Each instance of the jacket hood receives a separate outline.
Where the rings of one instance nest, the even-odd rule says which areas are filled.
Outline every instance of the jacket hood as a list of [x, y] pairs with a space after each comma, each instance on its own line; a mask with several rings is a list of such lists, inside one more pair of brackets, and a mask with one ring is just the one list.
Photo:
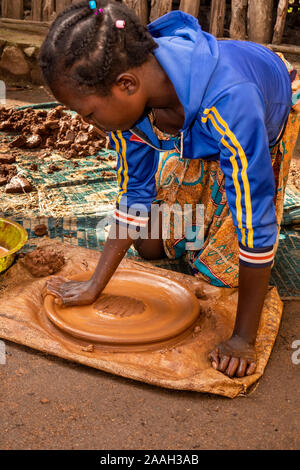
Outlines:
[[185, 114], [185, 120], [184, 125], [181, 131], [185, 130], [189, 127], [196, 117], [198, 113], [209, 82], [217, 64], [219, 56], [219, 50], [218, 43], [214, 36], [202, 31], [197, 19], [193, 16], [180, 11], [173, 11], [161, 17], [148, 25], [149, 32], [159, 46], [153, 53], [173, 84], [178, 97], [184, 108]]

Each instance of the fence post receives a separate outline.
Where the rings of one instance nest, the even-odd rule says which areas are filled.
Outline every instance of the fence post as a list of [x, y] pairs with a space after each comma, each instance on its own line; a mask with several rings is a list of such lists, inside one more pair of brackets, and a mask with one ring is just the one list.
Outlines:
[[23, 0], [2, 0], [2, 9], [1, 13], [3, 18], [23, 19], [24, 11], [24, 5]]
[[246, 38], [247, 13], [248, 0], [232, 0], [231, 4], [232, 8], [231, 18], [230, 31], [230, 38], [238, 40], [245, 40]]
[[31, 17], [33, 21], [41, 21], [42, 19], [42, 1], [40, 0], [32, 0], [31, 3], [32, 14]]
[[199, 13], [200, 4], [200, 0], [181, 0], [179, 9], [194, 16], [197, 18]]
[[[56, 0], [56, 13], [59, 14], [61, 12], [68, 6], [72, 3], [72, 1], [73, 0]], [[77, 2], [73, 2], [74, 3], [76, 3]]]
[[159, 17], [171, 11], [172, 7], [172, 0], [151, 0], [151, 9], [150, 20], [151, 22], [158, 18]]
[[226, 12], [226, 0], [212, 0], [211, 8], [210, 21], [210, 33], [217, 37], [222, 37], [224, 34], [225, 10]]
[[260, 43], [265, 43], [267, 44], [271, 42], [272, 36], [273, 5], [274, 0], [249, 0], [248, 15], [249, 24], [248, 25], [248, 32], [249, 40]]
[[272, 43], [275, 44], [280, 44], [282, 41], [286, 19], [288, 9], [289, 5], [289, 0], [280, 0], [278, 5], [277, 16]]
[[52, 21], [54, 18], [56, 13], [55, 12], [55, 0], [44, 0], [43, 4], [42, 13], [42, 20], [45, 21]]
[[123, 0], [123, 3], [127, 5], [130, 8], [135, 11], [135, 12], [145, 26], [148, 22], [148, 4], [147, 0]]

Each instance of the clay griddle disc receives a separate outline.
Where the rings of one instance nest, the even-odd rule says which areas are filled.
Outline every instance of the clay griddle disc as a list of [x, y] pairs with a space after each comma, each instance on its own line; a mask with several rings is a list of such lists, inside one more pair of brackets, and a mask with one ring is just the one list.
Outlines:
[[[199, 302], [193, 293], [177, 282], [149, 272], [126, 269], [119, 269], [114, 275], [109, 283], [95, 303], [89, 306], [61, 307], [55, 303], [55, 296], [47, 295], [44, 300], [45, 313], [52, 323], [62, 331], [76, 338], [93, 343], [112, 345], [144, 345], [164, 341], [179, 336], [195, 322], [200, 312]], [[134, 298], [137, 308], [133, 308], [133, 312], [126, 312], [121, 308], [122, 314], [118, 315], [116, 308], [118, 301], [122, 301], [122, 295], [126, 299], [123, 305], [134, 306]], [[89, 272], [72, 277], [70, 280], [82, 281], [90, 279], [93, 273]], [[119, 300], [112, 302], [113, 312], [109, 312], [108, 303], [110, 296], [118, 296]], [[101, 311], [101, 296], [104, 297], [104, 304], [105, 308]]]

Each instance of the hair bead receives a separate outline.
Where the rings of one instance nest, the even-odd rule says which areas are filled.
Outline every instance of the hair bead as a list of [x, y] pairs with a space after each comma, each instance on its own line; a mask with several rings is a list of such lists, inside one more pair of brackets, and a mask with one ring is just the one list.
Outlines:
[[89, 0], [89, 5], [91, 9], [96, 9], [97, 8], [96, 1], [95, 0], [91, 0], [90, 2]]
[[124, 29], [126, 24], [124, 20], [117, 20], [115, 23], [116, 28], [119, 29]]

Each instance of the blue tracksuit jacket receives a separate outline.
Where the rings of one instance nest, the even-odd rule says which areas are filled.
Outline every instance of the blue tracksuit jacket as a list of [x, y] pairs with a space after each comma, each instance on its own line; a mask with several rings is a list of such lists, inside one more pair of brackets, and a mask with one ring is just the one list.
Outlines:
[[[291, 84], [288, 72], [282, 60], [275, 54], [263, 46], [253, 43], [228, 40], [219, 41], [211, 35], [202, 31], [197, 19], [180, 11], [173, 11], [150, 24], [148, 28], [159, 47], [154, 51], [154, 55], [172, 82], [185, 112], [185, 122], [181, 130], [182, 142], [181, 151], [183, 158], [193, 159], [220, 160], [220, 166], [225, 175], [225, 186], [228, 202], [237, 231], [240, 247], [240, 262], [252, 266], [265, 266], [272, 263], [273, 249], [277, 234], [274, 200], [275, 186], [269, 148], [274, 145], [286, 121], [291, 108]], [[147, 115], [141, 117], [134, 128], [125, 132], [110, 132], [110, 141], [118, 154], [118, 177], [120, 190], [115, 216], [118, 222], [144, 226], [147, 220], [147, 214], [131, 215], [124, 207], [144, 205], [148, 212], [156, 196], [155, 176], [158, 166], [160, 151], [174, 149], [174, 141], [159, 141], [152, 128]]]

